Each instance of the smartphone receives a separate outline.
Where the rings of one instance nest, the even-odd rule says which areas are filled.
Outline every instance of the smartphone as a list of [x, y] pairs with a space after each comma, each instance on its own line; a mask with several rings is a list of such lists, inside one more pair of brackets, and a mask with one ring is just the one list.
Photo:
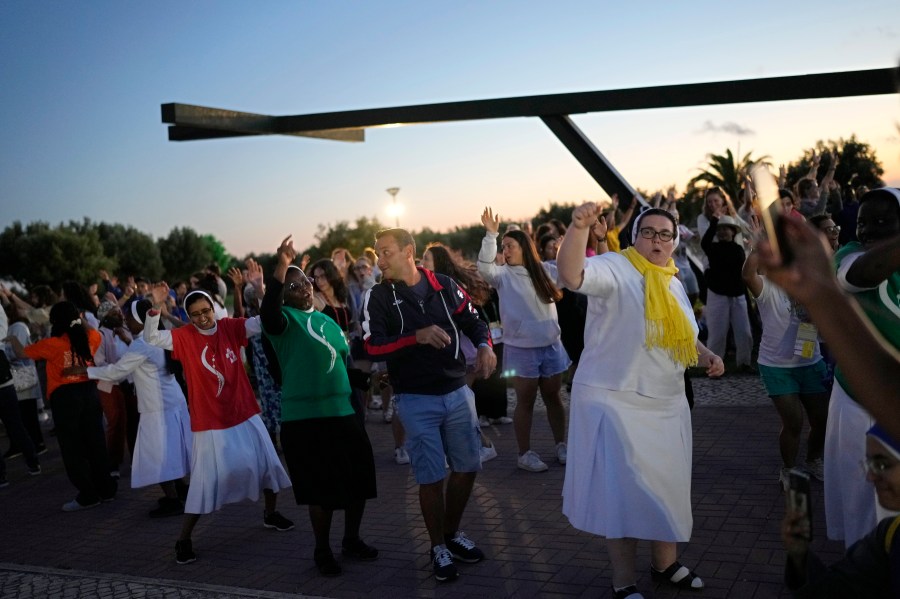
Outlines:
[[762, 222], [773, 251], [780, 256], [783, 264], [789, 264], [793, 258], [786, 240], [782, 222], [785, 217], [776, 180], [767, 167], [761, 164], [756, 164], [751, 168], [750, 175], [756, 194], [756, 211]]
[[809, 534], [804, 540], [812, 541], [812, 509], [810, 495], [810, 476], [806, 471], [795, 468], [789, 471], [788, 509], [792, 511], [804, 514], [809, 524]]

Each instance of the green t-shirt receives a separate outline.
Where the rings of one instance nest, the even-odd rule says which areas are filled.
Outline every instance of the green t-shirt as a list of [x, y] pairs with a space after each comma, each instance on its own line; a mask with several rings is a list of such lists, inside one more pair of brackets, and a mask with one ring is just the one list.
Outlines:
[[[856, 292], [852, 294], [860, 305], [871, 323], [894, 348], [900, 349], [900, 272], [894, 272], [874, 288]], [[864, 251], [862, 244], [858, 242], [850, 242], [838, 250], [835, 255], [836, 268], [840, 268], [841, 262], [847, 257]], [[852, 398], [854, 396], [841, 370], [838, 366], [835, 371], [835, 377]]]
[[277, 354], [282, 374], [282, 398], [281, 415], [282, 421], [288, 421], [327, 417], [346, 416], [354, 413], [350, 400], [351, 390], [346, 369], [346, 361], [349, 351], [344, 334], [336, 322], [320, 312], [313, 310], [306, 312], [285, 305], [281, 311], [287, 321], [287, 327], [281, 335], [266, 334]]

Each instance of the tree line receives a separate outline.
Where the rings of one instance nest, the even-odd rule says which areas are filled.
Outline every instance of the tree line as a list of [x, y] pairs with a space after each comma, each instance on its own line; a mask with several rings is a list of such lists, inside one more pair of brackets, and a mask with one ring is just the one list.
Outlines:
[[[13, 223], [0, 232], [0, 277], [16, 281], [28, 287], [41, 284], [55, 286], [66, 279], [87, 283], [98, 282], [100, 269], [123, 276], [142, 276], [151, 280], [184, 281], [193, 273], [215, 262], [224, 273], [232, 266], [240, 266], [247, 257], [255, 258], [268, 273], [274, 266], [274, 254], [252, 254], [239, 259], [229, 254], [223, 244], [212, 235], [201, 235], [189, 227], [174, 228], [168, 235], [157, 240], [129, 225], [97, 223], [85, 218], [82, 222], [72, 221], [52, 227], [47, 222]], [[821, 156], [818, 177], [822, 177], [836, 156], [839, 160], [834, 179], [846, 193], [860, 184], [872, 188], [882, 186], [883, 169], [870, 145], [853, 137], [819, 142], [785, 167], [788, 187], [808, 173], [814, 153]], [[706, 167], [690, 180], [679, 197], [679, 210], [682, 221], [691, 224], [702, 209], [704, 189], [711, 185], [722, 187], [733, 199], [737, 199], [749, 168], [756, 162], [768, 163], [767, 157], [737, 156], [727, 149], [724, 154], [708, 154]], [[375, 232], [386, 227], [377, 218], [360, 217], [353, 221], [341, 221], [330, 225], [319, 224], [314, 244], [302, 251], [314, 260], [330, 256], [334, 249], [342, 247], [357, 256], [373, 244]], [[412, 232], [419, 248], [435, 240], [461, 250], [470, 258], [477, 254], [484, 232], [480, 223], [441, 232], [428, 228]], [[529, 220], [535, 225], [555, 218], [567, 223], [575, 203], [551, 203]], [[648, 200], [654, 193], [638, 190]], [[620, 198], [624, 204], [631, 198]]]

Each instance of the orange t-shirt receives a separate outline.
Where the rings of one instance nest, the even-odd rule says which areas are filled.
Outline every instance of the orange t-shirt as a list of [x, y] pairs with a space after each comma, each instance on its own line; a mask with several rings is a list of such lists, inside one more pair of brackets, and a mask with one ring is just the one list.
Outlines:
[[[90, 381], [87, 376], [63, 376], [62, 372], [64, 368], [77, 365], [74, 360], [68, 335], [65, 334], [59, 337], [50, 337], [25, 347], [25, 353], [33, 360], [46, 360], [47, 388], [48, 398], [61, 385]], [[101, 343], [101, 336], [99, 332], [93, 329], [87, 329], [89, 345], [92, 355], [96, 352]], [[93, 365], [92, 361], [89, 365]]]

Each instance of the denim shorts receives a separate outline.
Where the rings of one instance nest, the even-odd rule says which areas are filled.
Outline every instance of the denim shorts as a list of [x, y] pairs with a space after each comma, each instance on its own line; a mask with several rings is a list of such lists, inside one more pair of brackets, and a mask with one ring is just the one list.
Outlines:
[[571, 363], [561, 341], [557, 340], [554, 344], [548, 346], [532, 348], [523, 348], [510, 346], [505, 343], [503, 359], [503, 377], [509, 377], [516, 376], [526, 378], [550, 377], [566, 371]]
[[766, 366], [758, 363], [760, 375], [768, 396], [777, 396], [791, 394], [818, 394], [827, 392], [826, 382], [827, 368], [823, 359], [811, 365], [791, 368]]
[[446, 476], [446, 463], [455, 472], [476, 472], [481, 470], [479, 433], [473, 393], [466, 384], [458, 389], [443, 395], [428, 395], [401, 393], [396, 395], [397, 404], [396, 411], [405, 429], [407, 437], [406, 445], [416, 482], [420, 484], [430, 484], [443, 480]]

